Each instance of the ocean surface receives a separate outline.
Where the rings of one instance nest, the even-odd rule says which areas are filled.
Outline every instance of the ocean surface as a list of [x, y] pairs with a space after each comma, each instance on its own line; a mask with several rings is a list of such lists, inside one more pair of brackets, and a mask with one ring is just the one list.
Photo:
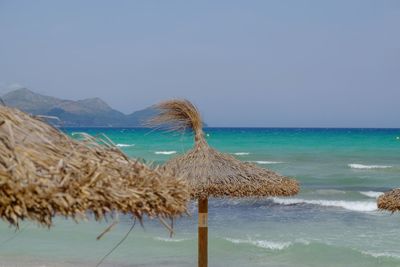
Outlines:
[[[251, 199], [211, 199], [209, 206], [209, 266], [232, 266], [318, 267], [341, 266], [351, 267], [388, 266], [400, 266], [400, 214], [377, 211], [376, 198], [383, 192], [400, 185], [400, 129], [304, 129], [210, 128], [205, 130], [209, 144], [244, 161], [249, 161], [299, 180], [301, 184], [301, 193], [295, 197]], [[56, 219], [55, 226], [49, 230], [28, 222], [23, 224], [17, 232], [4, 222], [0, 222], [0, 266], [93, 266], [122, 238], [132, 225], [130, 217], [122, 217], [119, 225], [97, 242], [96, 238], [110, 222], [97, 223], [91, 220], [78, 223], [60, 218]], [[137, 225], [124, 243], [99, 266], [197, 266], [197, 230], [196, 203], [190, 203], [191, 217], [186, 216], [175, 221], [175, 235], [171, 238], [166, 230], [156, 221], [145, 221], [144, 228]], [[143, 129], [78, 128], [66, 130], [71, 135], [75, 132], [87, 132], [94, 135], [104, 133], [119, 147], [130, 156], [160, 165], [170, 158], [185, 152], [193, 146], [192, 135], [173, 134]]]

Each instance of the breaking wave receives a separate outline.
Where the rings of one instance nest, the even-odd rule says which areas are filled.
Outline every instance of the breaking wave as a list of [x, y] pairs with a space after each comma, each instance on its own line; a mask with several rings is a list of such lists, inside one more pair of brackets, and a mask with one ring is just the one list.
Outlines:
[[297, 199], [295, 198], [291, 199], [275, 198], [271, 198], [274, 203], [285, 205], [303, 204], [307, 204], [323, 206], [328, 207], [337, 207], [352, 211], [365, 212], [377, 211], [377, 206], [376, 202], [366, 201], [354, 201], [332, 200], [313, 200]]
[[368, 197], [375, 198], [377, 198], [385, 193], [382, 192], [370, 191], [369, 191], [360, 191], [359, 193]]
[[361, 252], [362, 254], [374, 257], [375, 258], [379, 258], [384, 257], [400, 259], [400, 255], [391, 253], [384, 252], [382, 253], [378, 252], [362, 251]]
[[349, 167], [353, 169], [381, 169], [392, 168], [392, 166], [384, 165], [368, 165], [358, 164], [352, 163], [354, 164], [348, 164], [348, 168]]
[[155, 154], [160, 155], [168, 155], [175, 154], [178, 152], [176, 151], [156, 151]]
[[135, 146], [135, 144], [116, 144], [117, 147], [131, 147]]
[[267, 249], [272, 250], [282, 250], [287, 248], [292, 245], [297, 244], [309, 245], [309, 242], [305, 241], [287, 242], [276, 242], [265, 240], [240, 239], [226, 238], [225, 239], [225, 240], [234, 244], [246, 244], [253, 245], [258, 247]]
[[247, 155], [250, 155], [250, 153], [248, 152], [236, 152], [231, 154], [239, 156]]
[[285, 162], [277, 161], [248, 161], [250, 162], [260, 164], [262, 165], [267, 164], [281, 164]]
[[[240, 244], [256, 246], [257, 247], [267, 249], [273, 251], [280, 251], [289, 249], [294, 246], [299, 246], [295, 253], [299, 251], [299, 249], [302, 251], [306, 251], [306, 253], [310, 253], [310, 249], [312, 251], [318, 248], [320, 254], [321, 253], [320, 249], [323, 248], [323, 251], [332, 251], [332, 249], [339, 249], [342, 253], [344, 248], [349, 252], [353, 251], [353, 252], [362, 254], [370, 257], [377, 258], [385, 258], [400, 259], [400, 255], [395, 253], [383, 252], [365, 251], [351, 248], [341, 247], [336, 246], [332, 244], [326, 243], [311, 243], [305, 240], [298, 240], [290, 242], [275, 242], [264, 240], [241, 239], [225, 238], [225, 240], [231, 243], [240, 245]], [[307, 248], [304, 246], [312, 246], [311, 248]], [[293, 251], [287, 253], [293, 253]]]
[[230, 242], [234, 244], [248, 244], [263, 248], [269, 249], [272, 250], [282, 250], [288, 247], [293, 243], [289, 242], [274, 242], [263, 240], [253, 240], [247, 239], [249, 240], [242, 239], [238, 239], [226, 238], [225, 240]]

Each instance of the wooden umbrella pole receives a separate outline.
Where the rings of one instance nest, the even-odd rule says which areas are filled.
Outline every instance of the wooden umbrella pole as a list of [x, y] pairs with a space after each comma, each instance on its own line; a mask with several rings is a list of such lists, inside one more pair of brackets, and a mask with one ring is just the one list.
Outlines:
[[198, 200], [198, 267], [207, 267], [208, 265], [208, 198], [203, 198]]

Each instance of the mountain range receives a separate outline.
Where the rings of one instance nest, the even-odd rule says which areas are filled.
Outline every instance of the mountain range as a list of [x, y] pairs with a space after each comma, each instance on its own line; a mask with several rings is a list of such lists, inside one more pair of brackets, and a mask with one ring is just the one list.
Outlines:
[[100, 98], [92, 98], [74, 101], [75, 100], [66, 100], [39, 94], [25, 88], [21, 88], [7, 93], [0, 97], [7, 106], [15, 107], [33, 115], [37, 115], [54, 116], [60, 119], [61, 122], [54, 122], [66, 127], [143, 127], [145, 122], [152, 116], [156, 114], [156, 109], [149, 107], [129, 114], [125, 114], [112, 108]]

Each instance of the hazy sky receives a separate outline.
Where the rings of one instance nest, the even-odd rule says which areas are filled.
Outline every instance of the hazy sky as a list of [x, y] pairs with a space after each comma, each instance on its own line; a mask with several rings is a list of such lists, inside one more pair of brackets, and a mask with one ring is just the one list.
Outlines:
[[177, 97], [190, 99], [200, 108], [207, 122], [212, 126], [392, 127], [400, 127], [400, 1], [369, 0], [302, 1], [298, 0], [256, 1], [149, 1], [70, 1], [32, 1], [0, 0], [0, 92], [22, 85], [34, 91], [63, 98], [76, 99], [99, 96], [115, 108], [127, 113], [140, 109], [164, 99]]

